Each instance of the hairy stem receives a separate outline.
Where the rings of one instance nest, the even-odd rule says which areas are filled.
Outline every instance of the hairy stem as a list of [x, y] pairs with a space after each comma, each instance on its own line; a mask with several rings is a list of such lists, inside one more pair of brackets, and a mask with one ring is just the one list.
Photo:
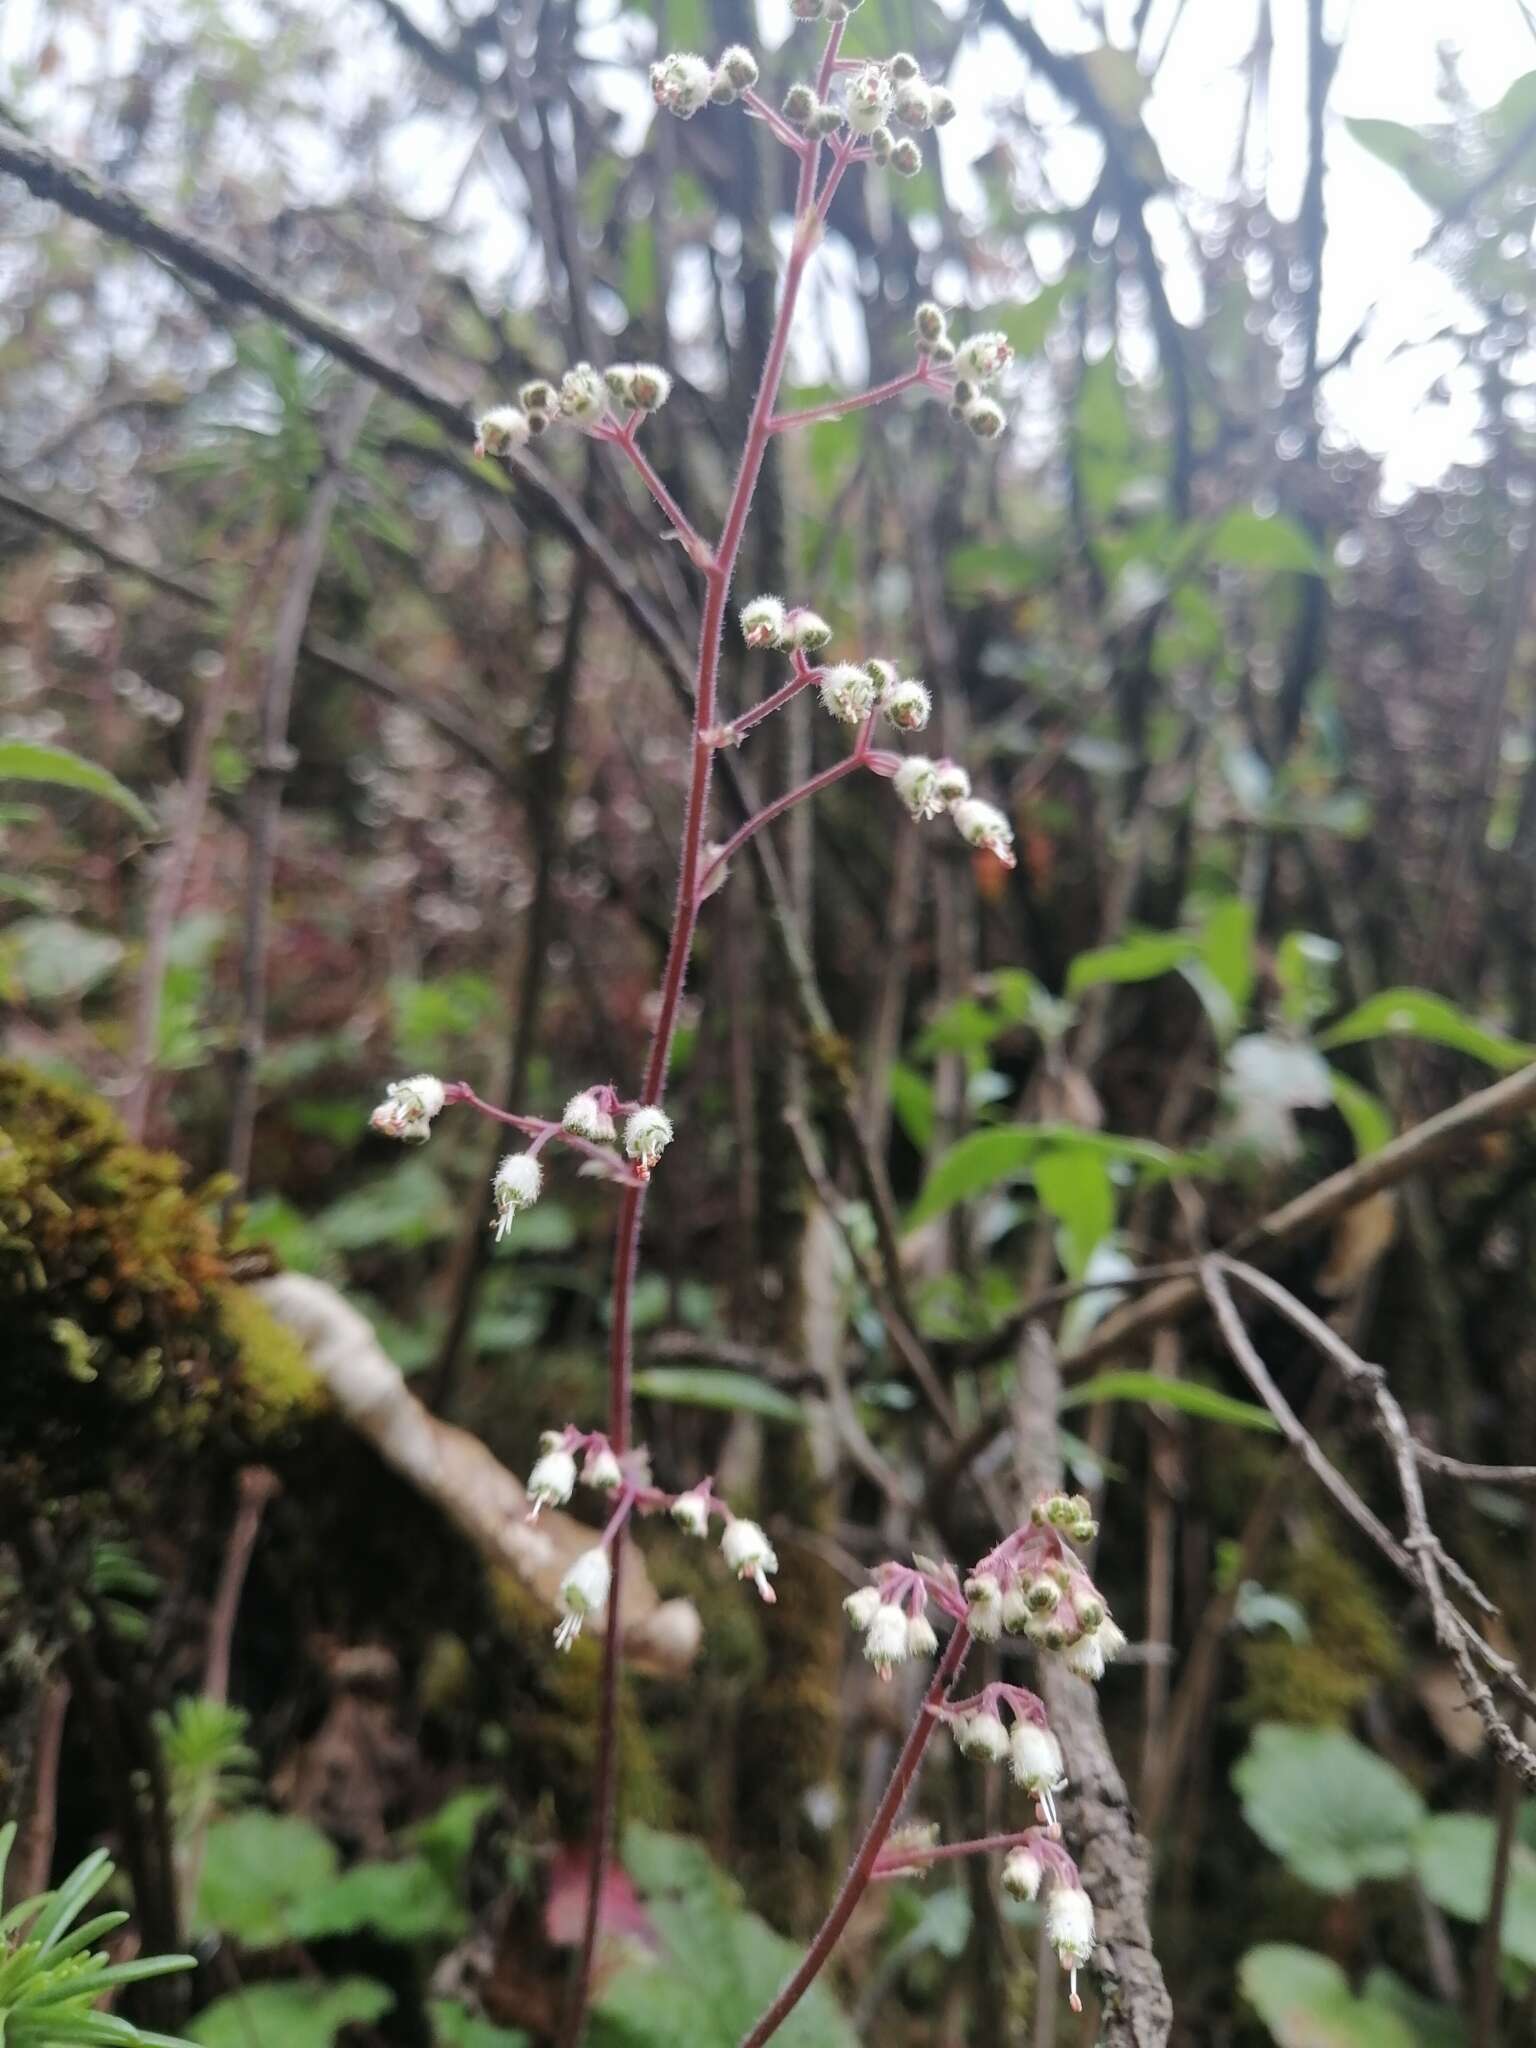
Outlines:
[[743, 844], [772, 821], [800, 803], [816, 795], [865, 765], [865, 756], [861, 748], [770, 802], [745, 822], [731, 838], [713, 855], [700, 880], [701, 898], [707, 895], [711, 881]]

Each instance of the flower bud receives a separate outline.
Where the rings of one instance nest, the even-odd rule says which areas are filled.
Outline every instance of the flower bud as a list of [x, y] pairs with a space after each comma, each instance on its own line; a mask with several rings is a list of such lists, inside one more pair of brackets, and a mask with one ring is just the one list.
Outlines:
[[826, 647], [832, 639], [832, 629], [820, 615], [807, 609], [798, 609], [788, 620], [788, 640], [790, 645], [806, 653], [818, 652]]
[[770, 1605], [776, 1596], [766, 1577], [778, 1570], [777, 1556], [764, 1531], [755, 1522], [733, 1518], [725, 1527], [721, 1540], [722, 1553], [728, 1566], [739, 1579], [752, 1579], [762, 1599]]
[[[794, 125], [803, 126], [809, 123], [818, 106], [817, 96], [809, 85], [799, 82], [790, 86], [781, 105], [785, 118]], [[817, 13], [820, 13], [820, 0], [817, 0]]]
[[1019, 1845], [1010, 1850], [1005, 1859], [1001, 1874], [1002, 1887], [1012, 1896], [1023, 1901], [1034, 1901], [1038, 1896], [1045, 1873], [1044, 1866], [1032, 1849], [1024, 1845]]
[[564, 1651], [571, 1648], [580, 1632], [583, 1622], [599, 1613], [606, 1605], [611, 1587], [612, 1571], [606, 1551], [600, 1547], [595, 1547], [577, 1556], [560, 1583], [558, 1598], [564, 1618], [556, 1630], [555, 1641], [558, 1648]]
[[844, 723], [856, 724], [862, 721], [874, 707], [876, 695], [875, 686], [864, 669], [854, 663], [838, 663], [824, 669], [819, 686], [823, 706], [833, 717]]
[[845, 22], [862, 2], [862, 0], [824, 0], [824, 16], [830, 22]]
[[914, 330], [920, 348], [929, 349], [935, 343], [945, 339], [947, 332], [947, 321], [942, 309], [933, 301], [924, 301], [919, 304], [914, 315]]
[[863, 663], [864, 671], [878, 691], [882, 693], [895, 685], [898, 680], [899, 673], [894, 663], [880, 658], [870, 658]]
[[1009, 1756], [1010, 1748], [1008, 1732], [999, 1716], [987, 1709], [971, 1713], [958, 1715], [951, 1725], [955, 1742], [962, 1755], [973, 1760], [992, 1763], [1001, 1762]]
[[1104, 1653], [1096, 1635], [1084, 1633], [1064, 1649], [1063, 1656], [1064, 1666], [1076, 1676], [1088, 1683], [1096, 1683], [1103, 1677], [1106, 1666]]
[[923, 159], [920, 147], [912, 138], [906, 137], [896, 142], [891, 152], [890, 166], [899, 176], [914, 177], [921, 171]]
[[949, 367], [955, 360], [957, 351], [954, 344], [945, 336], [933, 344], [928, 351], [931, 362], [937, 367]]
[[616, 1135], [615, 1119], [602, 1105], [595, 1091], [582, 1091], [569, 1099], [562, 1114], [562, 1127], [565, 1132], [593, 1143], [612, 1143]]
[[896, 93], [894, 101], [895, 117], [906, 126], [917, 129], [925, 129], [931, 125], [931, 96], [929, 88], [921, 79], [914, 79], [903, 85]]
[[1062, 1754], [1054, 1734], [1030, 1720], [1015, 1720], [1011, 1737], [1011, 1769], [1014, 1780], [1025, 1792], [1037, 1798], [1046, 1793], [1053, 1793], [1067, 1782]]
[[445, 1106], [445, 1089], [440, 1080], [430, 1074], [421, 1074], [404, 1081], [386, 1085], [386, 1098], [370, 1115], [370, 1127], [381, 1135], [411, 1143], [423, 1143], [429, 1136], [432, 1122]]
[[562, 1506], [571, 1498], [576, 1481], [576, 1463], [573, 1455], [562, 1446], [558, 1436], [548, 1433], [545, 1439], [545, 1448], [531, 1470], [527, 1486], [530, 1507], [528, 1517], [530, 1521], [535, 1519], [544, 1506]]
[[559, 416], [564, 420], [583, 427], [594, 424], [607, 412], [607, 396], [603, 380], [590, 364], [582, 362], [567, 371], [562, 379], [558, 401]]
[[1002, 434], [1006, 425], [1006, 417], [1001, 407], [989, 397], [978, 397], [961, 408], [961, 417], [965, 425], [976, 438], [986, 441], [994, 440]]
[[940, 87], [935, 87], [931, 89], [930, 106], [930, 117], [933, 127], [945, 126], [954, 119], [957, 111], [956, 101], [948, 90]]
[[893, 785], [898, 796], [916, 821], [938, 817], [945, 807], [938, 789], [938, 778], [934, 763], [924, 755], [907, 756], [893, 778]]
[[879, 165], [887, 165], [896, 142], [888, 126], [881, 125], [870, 132], [868, 142], [873, 160]]
[[635, 1165], [642, 1178], [648, 1178], [673, 1136], [673, 1126], [665, 1112], [657, 1105], [643, 1105], [631, 1113], [626, 1122], [623, 1141], [625, 1153]]
[[1079, 1887], [1058, 1880], [1053, 1886], [1048, 1899], [1045, 1916], [1046, 1933], [1064, 1968], [1082, 1967], [1091, 1958], [1095, 1944], [1095, 1929], [1092, 1903], [1087, 1893]]
[[538, 1200], [542, 1184], [542, 1169], [537, 1158], [527, 1152], [505, 1155], [492, 1178], [493, 1201], [495, 1210], [494, 1237], [500, 1243], [518, 1214]]
[[631, 364], [614, 364], [603, 372], [604, 383], [611, 397], [624, 409], [632, 409], [635, 403], [632, 378], [635, 367]]
[[847, 88], [846, 111], [848, 124], [855, 133], [867, 136], [883, 124], [891, 104], [891, 84], [882, 66], [870, 63], [852, 78]]
[[921, 77], [921, 67], [917, 58], [911, 52], [901, 51], [894, 54], [890, 59], [887, 66], [890, 76], [899, 84], [908, 82]]
[[925, 1615], [917, 1615], [909, 1618], [907, 1625], [907, 1647], [909, 1657], [916, 1659], [932, 1656], [938, 1649], [938, 1635]]
[[878, 1590], [872, 1586], [864, 1586], [849, 1595], [843, 1601], [843, 1609], [851, 1625], [861, 1633], [867, 1629], [882, 1603]]
[[946, 757], [935, 764], [938, 794], [947, 807], [970, 796], [971, 785], [968, 773], [960, 766]]
[[925, 728], [931, 715], [932, 702], [930, 692], [920, 680], [908, 678], [895, 683], [882, 692], [880, 702], [882, 711], [892, 725], [903, 731], [919, 731]]
[[1003, 813], [980, 799], [968, 798], [954, 804], [952, 814], [956, 827], [968, 845], [989, 852], [1009, 869], [1015, 865], [1012, 829]]
[[602, 1492], [616, 1492], [623, 1484], [623, 1473], [618, 1459], [608, 1442], [602, 1441], [589, 1448], [581, 1473], [582, 1483]]
[[1053, 1579], [1042, 1574], [1030, 1581], [1025, 1590], [1026, 1602], [1032, 1614], [1049, 1615], [1055, 1612], [1061, 1601], [1061, 1589]]
[[[1002, 1631], [1002, 1593], [998, 1579], [992, 1573], [977, 1573], [965, 1580], [964, 1591], [968, 1606], [968, 1625], [971, 1634], [976, 1640], [989, 1643], [998, 1641]], [[925, 767], [932, 768], [930, 763], [922, 763]]]
[[834, 134], [842, 124], [843, 116], [839, 108], [829, 102], [819, 102], [806, 125], [808, 133], [813, 137], [824, 138]]
[[671, 1504], [670, 1515], [677, 1527], [689, 1536], [700, 1538], [707, 1536], [710, 1516], [710, 1496], [704, 1487], [696, 1487], [677, 1496]]
[[1002, 373], [1013, 360], [1014, 350], [1006, 335], [1000, 331], [985, 331], [968, 337], [959, 347], [958, 363], [962, 373], [982, 384], [988, 383]]
[[672, 378], [668, 372], [656, 364], [642, 363], [631, 366], [630, 379], [633, 405], [644, 411], [656, 411], [666, 404], [672, 392]]
[[557, 394], [553, 386], [545, 380], [533, 380], [523, 385], [518, 394], [518, 402], [527, 414], [546, 414], [554, 410], [557, 403]]
[[691, 53], [674, 53], [651, 65], [649, 77], [654, 100], [659, 107], [683, 119], [691, 118], [708, 100], [714, 76], [712, 69], [702, 58]]
[[1103, 1601], [1096, 1591], [1090, 1589], [1075, 1596], [1073, 1603], [1081, 1626], [1087, 1632], [1097, 1631], [1106, 1618], [1107, 1610]]
[[718, 66], [713, 73], [709, 97], [711, 104], [724, 106], [733, 104], [738, 96], [738, 91], [723, 68]]
[[823, 0], [790, 0], [791, 11], [796, 20], [803, 22], [810, 22], [821, 18], [823, 11]]
[[759, 79], [759, 65], [753, 53], [743, 45], [731, 45], [723, 52], [718, 67], [726, 76], [737, 91], [742, 92], [755, 87]]
[[774, 596], [764, 595], [754, 599], [742, 608], [739, 616], [745, 642], [750, 648], [782, 647], [787, 639], [786, 610], [781, 600]]
[[877, 1609], [865, 1633], [864, 1654], [882, 1680], [888, 1682], [896, 1665], [906, 1661], [910, 1654], [907, 1616], [899, 1604], [883, 1603]]
[[503, 456], [526, 445], [530, 437], [530, 425], [524, 411], [512, 406], [500, 406], [489, 411], [478, 420], [474, 450], [476, 456]]
[[1016, 1579], [1007, 1586], [1003, 1594], [1001, 1614], [1004, 1633], [1012, 1635], [1026, 1634], [1031, 1620], [1023, 1585]]

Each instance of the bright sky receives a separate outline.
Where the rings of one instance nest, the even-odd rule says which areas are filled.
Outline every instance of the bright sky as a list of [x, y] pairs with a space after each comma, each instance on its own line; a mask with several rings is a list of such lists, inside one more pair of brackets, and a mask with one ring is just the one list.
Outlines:
[[[1469, 312], [1435, 266], [1414, 260], [1433, 218], [1402, 181], [1353, 142], [1341, 124], [1345, 116], [1373, 116], [1424, 126], [1443, 116], [1442, 59], [1452, 54], [1465, 91], [1479, 104], [1493, 104], [1523, 72], [1536, 70], [1536, 0], [1330, 0], [1329, 33], [1344, 44], [1331, 104], [1326, 195], [1330, 232], [1323, 285], [1321, 346], [1325, 359], [1369, 313], [1369, 335], [1350, 369], [1332, 378], [1327, 399], [1336, 427], [1387, 462], [1393, 492], [1433, 482], [1450, 462], [1476, 456], [1477, 395], [1472, 372], [1456, 370], [1456, 348], [1433, 337]], [[1158, 51], [1173, 28], [1145, 114], [1168, 171], [1188, 191], [1214, 201], [1230, 196], [1231, 164], [1242, 115], [1241, 64], [1253, 39], [1257, 0], [1153, 0], [1148, 47]], [[60, 108], [51, 139], [68, 151], [81, 135], [80, 101], [66, 96], [101, 75], [103, 41], [75, 24], [63, 40], [65, 61], [41, 98], [33, 65], [56, 21], [48, 0], [0, 0], [0, 68], [45, 121]], [[1281, 217], [1294, 217], [1302, 178], [1305, 0], [1268, 0], [1275, 41], [1268, 197]], [[943, 136], [947, 170], [963, 204], [966, 164], [988, 141], [987, 111], [1023, 91], [1028, 75], [1008, 40], [990, 31], [952, 79], [965, 112]], [[1136, 0], [1032, 0], [1031, 17], [1047, 40], [1063, 50], [1126, 42]], [[444, 202], [465, 156], [447, 145], [441, 122], [425, 119], [408, 131], [395, 161], [412, 210], [427, 218]], [[348, 44], [358, 94], [378, 87], [399, 58], [370, 0], [345, 0], [359, 31]], [[1053, 131], [1047, 162], [1054, 183], [1069, 199], [1084, 196], [1097, 170], [1097, 145], [1065, 123]], [[174, 19], [178, 0], [121, 0], [105, 10], [112, 72], [131, 71], [138, 29], [147, 15]], [[483, 188], [465, 199], [471, 223], [502, 256], [475, 264], [489, 286], [506, 270], [506, 215], [493, 190]], [[1155, 223], [1176, 312], [1198, 318], [1198, 289], [1170, 219]], [[786, 0], [758, 0], [765, 43], [776, 47], [792, 30]], [[610, 38], [639, 57], [649, 53], [642, 6], [621, 17], [635, 32]], [[1024, 95], [1030, 114], [1048, 125], [1060, 119], [1051, 91], [1036, 82]], [[440, 0], [408, 0], [424, 24], [440, 19]], [[838, 352], [843, 375], [863, 374], [856, 349]], [[637, 130], [649, 108], [638, 78], [632, 104]], [[588, 0], [593, 19], [611, 18], [618, 0]], [[228, 0], [227, 16], [237, 24], [244, 0]]]

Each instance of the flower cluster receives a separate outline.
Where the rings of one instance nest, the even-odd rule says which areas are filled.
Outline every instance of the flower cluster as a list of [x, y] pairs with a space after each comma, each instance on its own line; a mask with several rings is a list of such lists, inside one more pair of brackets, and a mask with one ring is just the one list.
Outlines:
[[[816, 681], [823, 706], [837, 721], [858, 726], [878, 709], [898, 731], [921, 731], [928, 723], [932, 708], [931, 692], [919, 678], [902, 677], [896, 664], [879, 657], [861, 663], [843, 662], [799, 671], [805, 679]], [[819, 615], [804, 608], [789, 608], [775, 595], [759, 595], [740, 609], [740, 624], [748, 647], [789, 652], [799, 659], [828, 645], [832, 630]]]
[[[540, 1152], [551, 1140], [563, 1140], [586, 1152], [598, 1171], [633, 1182], [648, 1180], [673, 1136], [672, 1122], [660, 1105], [623, 1102], [610, 1084], [588, 1088], [569, 1098], [560, 1122], [494, 1113], [531, 1137], [527, 1150], [506, 1154], [492, 1177], [493, 1233], [499, 1242], [521, 1212], [538, 1201], [544, 1184]], [[369, 1123], [379, 1134], [407, 1142], [425, 1142], [433, 1120], [450, 1101], [478, 1101], [462, 1083], [446, 1084], [433, 1075], [422, 1074], [387, 1086], [385, 1100], [373, 1111]], [[620, 1144], [628, 1168], [607, 1148]], [[617, 1119], [624, 1116], [621, 1140]]]
[[612, 431], [614, 409], [626, 416], [653, 412], [665, 405], [672, 392], [672, 376], [657, 363], [618, 363], [599, 373], [589, 362], [578, 362], [564, 372], [558, 384], [541, 377], [528, 381], [518, 391], [518, 404], [493, 407], [477, 422], [476, 455], [507, 456], [559, 423], [587, 432]]
[[709, 103], [728, 105], [756, 86], [760, 71], [754, 55], [742, 45], [731, 45], [714, 65], [691, 52], [670, 53], [651, 65], [649, 77], [652, 94], [658, 108], [687, 120]]
[[565, 1506], [579, 1482], [611, 1498], [615, 1506], [597, 1544], [578, 1556], [563, 1577], [557, 1594], [562, 1617], [554, 1634], [558, 1649], [570, 1650], [586, 1621], [597, 1618], [606, 1605], [612, 1582], [610, 1551], [629, 1515], [665, 1512], [682, 1532], [697, 1539], [707, 1537], [712, 1516], [723, 1520], [720, 1549], [728, 1567], [739, 1580], [751, 1580], [763, 1601], [773, 1605], [776, 1596], [769, 1579], [779, 1566], [771, 1541], [756, 1522], [737, 1516], [714, 1494], [708, 1477], [682, 1493], [668, 1494], [648, 1483], [649, 1460], [642, 1450], [619, 1457], [605, 1435], [569, 1427], [543, 1433], [540, 1452], [527, 1481], [528, 1520], [536, 1520], [543, 1508]]
[[864, 1637], [864, 1654], [882, 1680], [889, 1681], [895, 1668], [911, 1659], [929, 1657], [937, 1650], [938, 1638], [926, 1612], [931, 1599], [957, 1619], [962, 1606], [956, 1597], [958, 1582], [952, 1569], [918, 1557], [910, 1567], [888, 1562], [877, 1569], [874, 1584], [860, 1588], [845, 1599], [843, 1608], [853, 1626]]
[[954, 370], [954, 381], [950, 391], [950, 416], [966, 425], [979, 440], [995, 440], [1007, 424], [1002, 408], [989, 394], [989, 388], [1013, 360], [1014, 350], [1005, 333], [988, 329], [957, 343], [950, 335], [947, 316], [935, 302], [925, 301], [915, 310], [914, 327], [917, 349], [934, 367]]
[[975, 1566], [964, 1587], [972, 1636], [993, 1643], [1004, 1634], [1024, 1636], [1040, 1650], [1060, 1656], [1068, 1669], [1085, 1680], [1097, 1681], [1126, 1643], [1083, 1564], [1062, 1538], [1086, 1543], [1097, 1531], [1085, 1496], [1057, 1494], [1037, 1502], [1028, 1525], [1015, 1531]]
[[904, 758], [892, 777], [895, 792], [916, 821], [934, 818], [948, 811], [963, 840], [972, 847], [989, 852], [1007, 867], [1014, 867], [1013, 830], [1006, 816], [998, 808], [972, 795], [969, 777], [964, 769], [947, 758], [934, 760], [920, 754]]
[[[969, 1699], [952, 1701], [938, 1712], [950, 1728], [959, 1751], [970, 1759], [991, 1763], [1008, 1760], [1015, 1783], [1035, 1801], [1039, 1823], [1054, 1830], [1060, 1827], [1054, 1797], [1068, 1782], [1060, 1746], [1048, 1728], [1044, 1706], [1036, 1695], [1021, 1687], [996, 1682]], [[1011, 1719], [1011, 1728], [1001, 1716], [1005, 1706]]]

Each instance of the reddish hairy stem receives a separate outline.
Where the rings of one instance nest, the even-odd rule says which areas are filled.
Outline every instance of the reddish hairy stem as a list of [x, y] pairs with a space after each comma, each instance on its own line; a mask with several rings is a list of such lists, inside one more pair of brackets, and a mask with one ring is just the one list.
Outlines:
[[808, 146], [805, 137], [796, 131], [784, 117], [754, 89], [747, 89], [741, 96], [741, 104], [755, 117], [764, 121], [774, 135], [797, 155], [803, 156]]
[[875, 1879], [898, 1877], [943, 1862], [1026, 1845], [1043, 1831], [1037, 1827], [1008, 1833], [1000, 1833], [956, 1843], [942, 1844], [900, 1852], [887, 1861], [878, 1859], [872, 1874]]
[[859, 1850], [826, 1917], [793, 1975], [740, 2043], [738, 2048], [762, 2048], [794, 2009], [826, 1963], [838, 1939], [874, 1874], [875, 1866], [938, 1723], [934, 1709], [942, 1705], [963, 1664], [970, 1642], [969, 1630], [964, 1622], [957, 1624], [897, 1760], [893, 1773]]
[[[721, 632], [735, 565], [756, 485], [771, 437], [771, 418], [783, 374], [793, 317], [805, 268], [819, 237], [812, 209], [821, 147], [812, 143], [801, 151], [793, 240], [780, 303], [721, 536], [705, 574], [705, 593], [696, 664], [691, 767], [674, 912], [653, 1036], [639, 1100], [650, 1106], [662, 1100], [698, 913], [700, 863], [715, 748], [707, 736], [714, 724]], [[619, 1557], [616, 1553], [604, 1647], [594, 1849], [589, 1871], [584, 1928], [566, 2037], [570, 2048], [580, 2042], [588, 2006], [603, 1890], [615, 1833], [617, 1720], [622, 1654], [618, 1615]], [[629, 1447], [632, 1403], [631, 1305], [645, 1193], [644, 1186], [625, 1190], [617, 1225], [610, 1365], [609, 1439], [620, 1454]], [[841, 23], [831, 26], [818, 75], [818, 92], [824, 93], [843, 33]]]
[[733, 721], [727, 729], [730, 736], [729, 743], [733, 744], [764, 719], [784, 706], [819, 676], [820, 670], [807, 668], [797, 672], [786, 684]]
[[930, 378], [926, 358], [912, 370], [861, 393], [789, 413], [776, 415], [771, 423], [771, 431], [777, 433], [844, 416], [878, 404], [909, 389], [929, 386]]
[[681, 508], [635, 439], [631, 424], [602, 436], [609, 444], [621, 450], [629, 459], [653, 499], [665, 515], [695, 566], [707, 570], [710, 562], [710, 548]]
[[743, 843], [776, 818], [803, 801], [815, 795], [866, 764], [863, 750], [856, 751], [772, 801], [746, 821], [712, 858], [700, 881], [701, 898], [707, 894], [711, 880]]

